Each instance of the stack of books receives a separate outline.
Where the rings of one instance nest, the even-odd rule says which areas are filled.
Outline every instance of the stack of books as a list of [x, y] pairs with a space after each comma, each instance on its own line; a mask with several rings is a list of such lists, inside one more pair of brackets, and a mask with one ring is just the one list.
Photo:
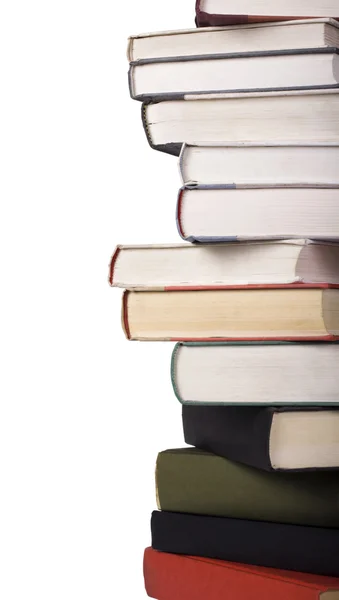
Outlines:
[[160, 600], [291, 600], [339, 600], [339, 134], [339, 22], [339, 0], [276, 0], [274, 10], [268, 0], [232, 0], [208, 0], [196, 1], [197, 29], [136, 36], [129, 41], [129, 81], [132, 98], [143, 101], [142, 115], [148, 141], [156, 149], [178, 156], [183, 185], [177, 200], [177, 225], [184, 243], [143, 246], [118, 246], [111, 260], [109, 277], [110, 285], [124, 289], [122, 320], [127, 339], [176, 341], [170, 368], [174, 394], [181, 403], [186, 448], [159, 452], [156, 468], [157, 508], [151, 519], [152, 547], [146, 549], [143, 563], [147, 595]]

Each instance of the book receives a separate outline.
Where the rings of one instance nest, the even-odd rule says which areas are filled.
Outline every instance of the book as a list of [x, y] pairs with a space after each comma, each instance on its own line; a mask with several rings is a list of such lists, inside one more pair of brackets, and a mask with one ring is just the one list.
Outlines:
[[221, 341], [244, 340], [322, 340], [326, 341], [335, 340], [339, 333], [339, 290], [335, 286], [324, 284], [290, 284], [292, 285], [250, 286], [240, 286], [217, 290], [177, 291], [126, 291], [123, 296], [122, 311], [122, 322], [127, 338], [139, 340], [180, 341]]
[[282, 600], [339, 600], [339, 579], [302, 573], [256, 566], [198, 557], [172, 554], [158, 551], [147, 547], [144, 553], [143, 567], [146, 593], [151, 597], [160, 600], [232, 600]]
[[[338, 529], [315, 527], [309, 527], [235, 519], [155, 511], [152, 515], [151, 523], [152, 537], [152, 549], [163, 552], [209, 558], [266, 567], [334, 577], [339, 577], [339, 564], [338, 557], [339, 535]], [[238, 598], [237, 594], [231, 599]]]
[[329, 469], [339, 469], [339, 409], [333, 410], [319, 407], [315, 408], [271, 407], [248, 407], [183, 405], [182, 413], [185, 442], [188, 444], [234, 461], [268, 471], [295, 471]]
[[[176, 345], [172, 353], [171, 370], [173, 389], [180, 402], [185, 405], [246, 406], [285, 406], [289, 407], [339, 405], [339, 375], [337, 367], [339, 358], [339, 347], [337, 343], [327, 344], [317, 343], [262, 342], [205, 343], [181, 343]], [[334, 429], [330, 435], [336, 436]], [[335, 437], [331, 441], [335, 443]]]
[[199, 29], [194, 29], [156, 32], [131, 36], [128, 42], [127, 54], [129, 62], [167, 58], [214, 54], [217, 55], [229, 53], [305, 49], [306, 48], [316, 48], [339, 47], [339, 25], [336, 20], [323, 18], [274, 23], [266, 23]]
[[339, 543], [339, 480], [337, 471], [312, 471], [295, 474], [288, 472], [268, 472], [233, 461], [196, 448], [186, 448], [163, 451], [159, 453], [156, 465], [156, 478], [157, 500], [159, 510], [177, 513], [186, 513], [247, 520], [283, 523], [316, 527], [337, 528], [337, 540]]
[[339, 162], [339, 145], [331, 145], [297, 146], [277, 144], [262, 144], [235, 143], [228, 145], [211, 145], [183, 144], [179, 162], [180, 173], [184, 185], [222, 185], [227, 184], [272, 186], [287, 185], [312, 185], [317, 186], [322, 184], [337, 186], [339, 182], [338, 166]]
[[220, 95], [232, 92], [243, 92], [293, 90], [302, 90], [339, 87], [339, 52], [336, 48], [308, 49], [288, 50], [225, 54], [221, 55], [203, 55], [140, 60], [130, 65], [129, 76], [130, 93], [132, 98], [144, 102], [156, 101], [181, 98], [186, 95], [201, 95], [209, 93]]
[[286, 240], [282, 241], [265, 241], [216, 244], [177, 244], [138, 246], [119, 245], [116, 249], [111, 260], [109, 270], [109, 282], [111, 286], [129, 289], [150, 290], [178, 288], [185, 289], [206, 287], [211, 288], [219, 288], [223, 285], [277, 283], [318, 283], [325, 282], [339, 284], [339, 244], [316, 242], [309, 240]]
[[177, 222], [178, 230], [182, 238], [189, 241], [209, 242], [263, 239], [304, 238], [328, 240], [339, 240], [339, 187], [320, 186], [316, 187], [269, 186], [263, 187], [228, 185], [212, 186], [194, 185], [181, 188], [177, 203]]
[[185, 96], [183, 100], [173, 100], [142, 105], [142, 116], [144, 127], [149, 144], [155, 149], [179, 156], [182, 143], [211, 143], [215, 144], [235, 142], [276, 143], [287, 143], [297, 145], [323, 143], [338, 143], [339, 129], [339, 89], [329, 90], [248, 93], [238, 94]]
[[336, 0], [287, 0], [275, 0], [274, 4], [268, 0], [236, 0], [233, 4], [228, 0], [196, 0], [196, 23], [198, 27], [211, 26], [218, 26], [241, 23], [251, 23], [269, 21], [275, 21], [295, 19], [301, 19], [317, 17], [328, 17], [339, 18], [338, 7]]

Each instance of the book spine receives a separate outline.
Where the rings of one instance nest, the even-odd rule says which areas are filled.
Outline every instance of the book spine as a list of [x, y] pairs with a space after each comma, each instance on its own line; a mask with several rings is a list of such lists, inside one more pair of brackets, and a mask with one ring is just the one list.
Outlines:
[[131, 336], [128, 317], [128, 303], [129, 291], [127, 290], [123, 293], [122, 302], [122, 327], [124, 332], [127, 339], [130, 340], [132, 339]]
[[115, 286], [114, 281], [114, 271], [117, 259], [122, 247], [118, 245], [115, 250], [112, 256], [111, 261], [109, 267], [109, 274], [108, 281], [109, 279], [109, 284], [113, 287]]
[[133, 53], [133, 38], [132, 36], [128, 38], [127, 49], [127, 58], [128, 62], [133, 62], [134, 58]]
[[183, 400], [179, 392], [176, 381], [176, 363], [178, 359], [178, 355], [182, 345], [181, 343], [177, 343], [174, 348], [172, 353], [170, 367], [170, 371], [171, 381], [174, 393], [178, 401], [182, 404], [183, 404]]
[[179, 169], [179, 171], [183, 185], [185, 185], [184, 168], [184, 163], [186, 156], [188, 145], [185, 143], [183, 143], [179, 157], [178, 165]]
[[178, 232], [182, 239], [186, 241], [194, 241], [194, 239], [192, 238], [187, 238], [185, 235], [182, 224], [182, 205], [185, 188], [185, 186], [184, 186], [180, 188], [178, 195], [176, 210], [176, 221]]
[[128, 71], [128, 85], [130, 96], [133, 99], [137, 99], [137, 98], [134, 91], [134, 66], [131, 65]]

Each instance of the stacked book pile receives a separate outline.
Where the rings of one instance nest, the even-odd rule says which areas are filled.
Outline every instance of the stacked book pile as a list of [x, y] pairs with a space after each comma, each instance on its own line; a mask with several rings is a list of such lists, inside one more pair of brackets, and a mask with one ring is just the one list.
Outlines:
[[118, 246], [112, 258], [109, 278], [112, 286], [123, 288], [123, 324], [127, 339], [176, 341], [171, 362], [172, 390], [181, 404], [186, 448], [160, 452], [156, 463], [157, 510], [151, 515], [152, 547], [145, 550], [144, 570], [147, 595], [160, 600], [291, 600], [339, 600], [339, 334], [339, 22], [339, 0], [232, 0], [213, 0], [198, 0], [196, 10], [197, 29], [131, 37], [129, 45], [131, 97], [143, 101], [143, 121], [149, 143], [156, 149], [179, 156], [182, 184], [177, 203], [177, 225], [184, 243], [143, 246]]

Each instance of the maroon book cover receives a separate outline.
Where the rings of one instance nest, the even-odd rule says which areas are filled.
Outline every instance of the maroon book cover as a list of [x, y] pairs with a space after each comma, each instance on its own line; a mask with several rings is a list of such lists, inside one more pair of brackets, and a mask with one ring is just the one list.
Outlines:
[[[262, 16], [254, 15], [232, 14], [214, 14], [208, 13], [201, 9], [202, 0], [196, 0], [196, 23], [197, 27], [223, 26], [267, 22], [288, 21], [290, 20], [320, 18], [311, 15], [305, 16], [301, 15], [292, 17], [287, 15], [281, 16]], [[324, 19], [328, 17], [328, 15], [323, 15]], [[339, 16], [335, 18], [339, 21]]]

